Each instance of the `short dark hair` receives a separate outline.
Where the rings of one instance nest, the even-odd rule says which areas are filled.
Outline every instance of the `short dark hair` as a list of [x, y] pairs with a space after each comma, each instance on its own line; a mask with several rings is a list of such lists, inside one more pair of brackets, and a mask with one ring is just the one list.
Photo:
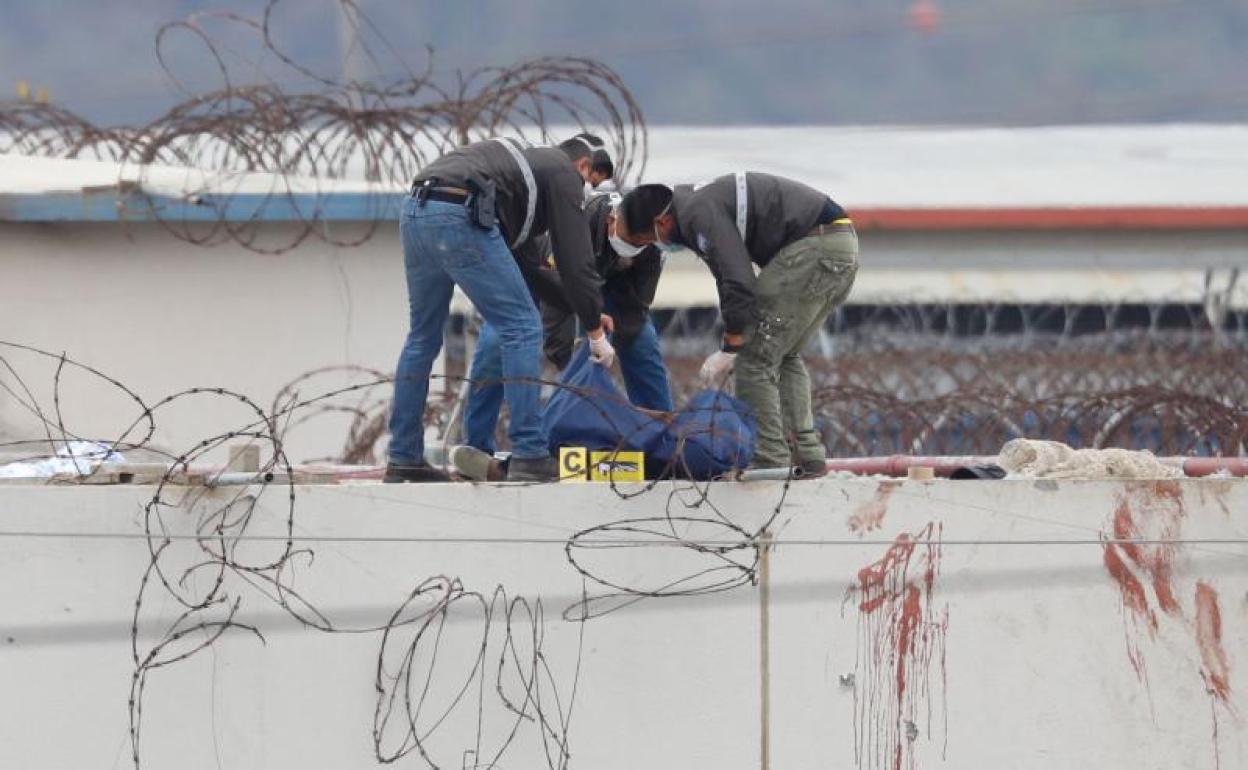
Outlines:
[[594, 151], [591, 160], [591, 170], [603, 176], [604, 179], [612, 179], [614, 176], [614, 164], [610, 155], [605, 149], [598, 149]]
[[620, 214], [629, 233], [643, 232], [651, 228], [653, 221], [671, 204], [673, 192], [667, 185], [650, 183], [637, 186], [624, 195], [620, 205]]
[[573, 162], [586, 158], [590, 158], [592, 170], [608, 178], [612, 178], [614, 174], [614, 165], [611, 157], [605, 146], [604, 140], [593, 134], [586, 132], [582, 132], [560, 143], [558, 147], [563, 150]]

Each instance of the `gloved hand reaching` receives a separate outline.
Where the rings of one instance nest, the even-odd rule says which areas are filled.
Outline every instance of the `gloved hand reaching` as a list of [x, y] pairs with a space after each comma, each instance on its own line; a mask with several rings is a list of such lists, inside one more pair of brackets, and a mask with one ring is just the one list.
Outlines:
[[710, 355], [705, 361], [700, 369], [699, 380], [703, 387], [723, 388], [726, 383], [728, 376], [733, 372], [737, 353], [720, 350]]
[[614, 361], [615, 351], [603, 329], [598, 329], [589, 333], [589, 357], [595, 363], [609, 368]]

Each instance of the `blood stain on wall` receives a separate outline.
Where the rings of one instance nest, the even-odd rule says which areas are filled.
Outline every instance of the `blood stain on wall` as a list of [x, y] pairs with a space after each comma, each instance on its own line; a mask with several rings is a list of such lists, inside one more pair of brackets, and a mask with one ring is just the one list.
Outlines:
[[932, 522], [915, 534], [901, 533], [881, 558], [861, 569], [849, 595], [856, 601], [858, 613], [858, 658], [855, 680], [855, 756], [860, 770], [912, 770], [915, 766], [914, 742], [923, 734], [930, 741], [938, 730], [943, 738], [947, 733], [945, 706], [946, 675], [945, 644], [949, 616], [947, 602], [939, 607], [936, 596], [941, 554], [941, 524]]

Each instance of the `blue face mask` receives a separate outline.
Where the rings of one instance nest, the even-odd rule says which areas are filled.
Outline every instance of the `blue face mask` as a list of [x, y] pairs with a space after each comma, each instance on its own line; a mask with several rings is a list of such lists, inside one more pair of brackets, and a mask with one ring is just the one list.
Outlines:
[[656, 241], [654, 242], [656, 247], [665, 254], [669, 254], [681, 250], [683, 247], [678, 244], [664, 241], [659, 232], [657, 222], [654, 229]]

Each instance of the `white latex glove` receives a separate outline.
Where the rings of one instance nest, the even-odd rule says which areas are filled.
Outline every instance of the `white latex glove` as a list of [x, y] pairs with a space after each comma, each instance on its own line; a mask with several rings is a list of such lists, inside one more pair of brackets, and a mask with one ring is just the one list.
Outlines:
[[733, 371], [735, 364], [736, 353], [727, 352], [720, 350], [710, 355], [703, 364], [699, 373], [699, 381], [705, 387], [722, 388], [726, 383], [728, 377]]
[[596, 338], [590, 335], [589, 340], [590, 359], [595, 363], [609, 368], [613, 363], [615, 356], [615, 351], [607, 337], [600, 329], [600, 333]]

